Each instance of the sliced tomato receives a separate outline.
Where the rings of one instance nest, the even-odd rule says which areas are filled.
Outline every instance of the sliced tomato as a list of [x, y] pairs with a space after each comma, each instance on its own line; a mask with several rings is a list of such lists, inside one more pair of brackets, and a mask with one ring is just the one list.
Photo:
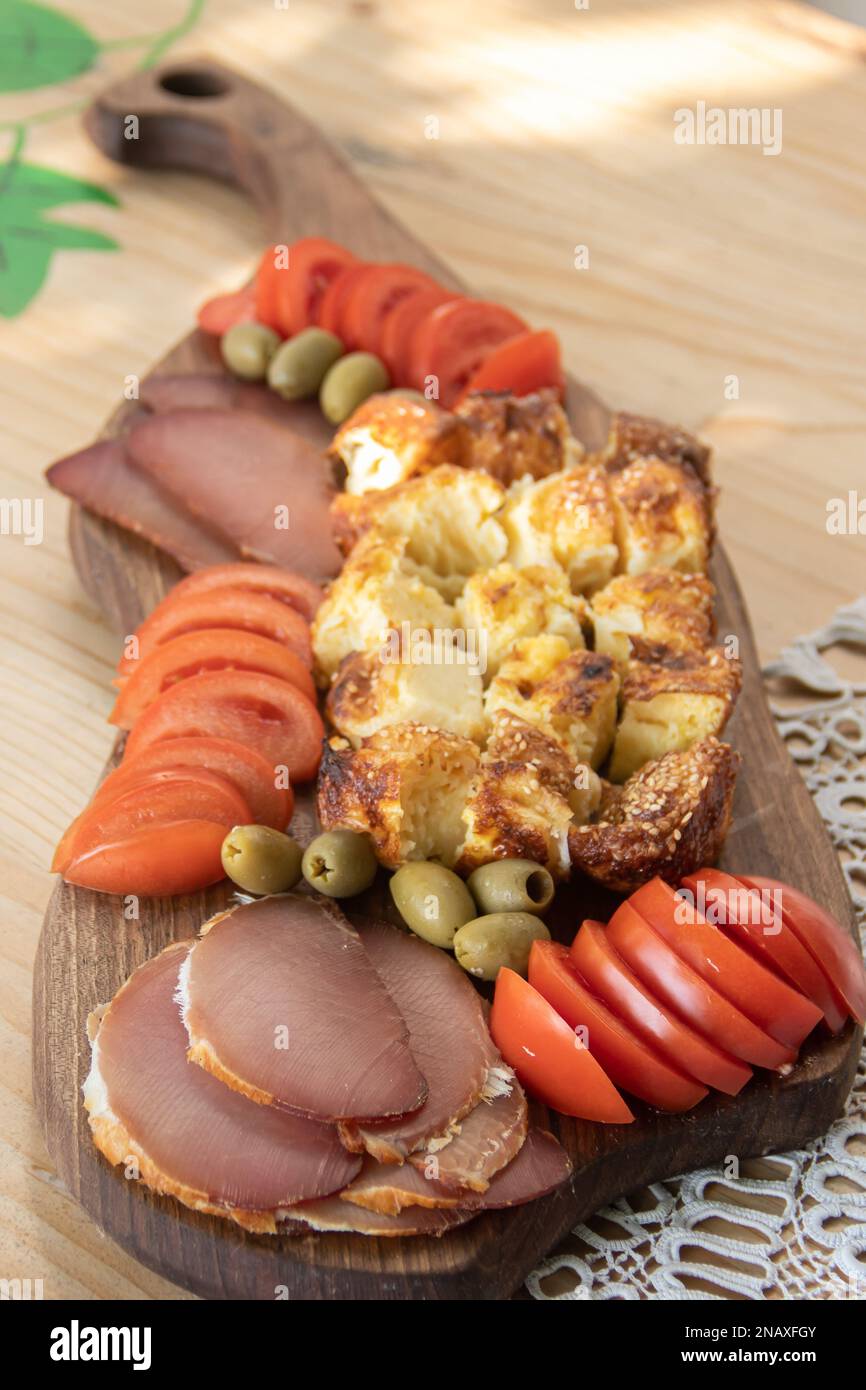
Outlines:
[[639, 1035], [651, 1043], [671, 1063], [704, 1084], [727, 1094], [737, 1094], [751, 1077], [751, 1069], [714, 1045], [689, 1026], [661, 1002], [630, 968], [607, 939], [604, 928], [599, 922], [585, 921], [574, 939], [570, 951], [573, 963], [593, 993], [618, 1015]]
[[213, 629], [231, 629], [253, 633], [284, 645], [307, 667], [312, 666], [312, 649], [309, 625], [299, 614], [285, 604], [267, 594], [231, 589], [216, 590], [175, 595], [175, 590], [152, 612], [136, 632], [137, 655], [124, 654], [117, 666], [119, 683], [129, 678], [153, 649], [169, 641], [188, 633]]
[[92, 890], [115, 894], [149, 896], [166, 896], [197, 891], [224, 878], [220, 850], [227, 828], [209, 820], [184, 820], [143, 827], [120, 839], [94, 846], [71, 862], [64, 875], [66, 881]]
[[292, 784], [314, 778], [320, 760], [324, 728], [316, 706], [292, 686], [277, 677], [242, 671], [219, 671], [196, 675], [167, 690], [144, 712], [127, 738], [126, 755], [131, 758], [144, 748], [162, 740], [185, 737], [225, 737], [253, 748], [274, 768], [287, 767]]
[[376, 266], [364, 261], [355, 261], [347, 265], [337, 273], [325, 289], [320, 301], [317, 316], [317, 324], [341, 339], [348, 350], [351, 346], [346, 335], [345, 312], [351, 295], [363, 279]]
[[507, 340], [492, 350], [466, 385], [463, 395], [484, 391], [507, 391], [519, 397], [547, 388], [555, 390], [561, 400], [564, 395], [564, 382], [559, 341], [556, 335], [548, 329], [520, 334]]
[[237, 323], [254, 321], [256, 316], [254, 286], [247, 286], [238, 291], [215, 296], [204, 303], [198, 311], [197, 321], [201, 330], [212, 335], [221, 336]]
[[707, 1095], [707, 1089], [666, 1062], [591, 993], [574, 966], [567, 948], [554, 941], [535, 941], [531, 949], [528, 976], [530, 984], [549, 1002], [572, 1029], [586, 1029], [586, 1046], [615, 1085], [662, 1111], [679, 1112], [690, 1109]]
[[292, 650], [273, 639], [235, 629], [212, 628], [187, 633], [160, 644], [139, 660], [131, 676], [122, 686], [108, 721], [122, 729], [131, 729], [144, 710], [166, 690], [182, 681], [205, 671], [233, 669], [259, 672], [279, 677], [294, 686], [315, 703], [316, 695], [310, 670]]
[[860, 1023], [866, 1022], [866, 975], [861, 955], [849, 933], [815, 901], [792, 886], [774, 879], [750, 875], [740, 875], [740, 879], [749, 889], [778, 894], [783, 919], [829, 976], [831, 984], [853, 1018]]
[[607, 939], [625, 962], [658, 999], [696, 1030], [731, 1055], [751, 1065], [777, 1070], [790, 1065], [796, 1058], [796, 1051], [785, 1047], [757, 1026], [677, 955], [627, 901], [620, 906], [606, 929]]
[[411, 367], [410, 352], [413, 335], [418, 325], [434, 308], [462, 297], [437, 285], [431, 288], [418, 288], [403, 298], [389, 311], [382, 324], [380, 354], [395, 385], [406, 386], [410, 384]]
[[738, 879], [719, 870], [706, 868], [684, 878], [681, 887], [692, 893], [692, 899], [709, 921], [719, 926], [720, 930], [800, 991], [823, 1011], [826, 1024], [833, 1033], [838, 1033], [845, 1023], [847, 1011], [833, 989], [828, 975], [795, 933], [761, 896]]
[[462, 297], [434, 308], [418, 325], [413, 334], [410, 352], [410, 386], [424, 391], [431, 378], [437, 389], [436, 400], [448, 410], [456, 403], [488, 354], [505, 340], [527, 331], [527, 325], [517, 316], [502, 306]]
[[212, 820], [222, 826], [224, 833], [233, 825], [247, 823], [250, 815], [249, 806], [237, 788], [226, 778], [202, 768], [189, 768], [172, 771], [159, 771], [147, 773], [116, 788], [116, 792], [91, 803], [66, 831], [57, 847], [52, 864], [52, 872], [64, 872], [72, 861], [96, 847], [121, 840], [143, 826], [186, 819]]
[[504, 1059], [516, 1072], [521, 1082], [529, 1092], [562, 1114], [607, 1123], [630, 1123], [634, 1117], [602, 1068], [564, 1020], [536, 989], [513, 971], [504, 967], [498, 973], [490, 1022], [491, 1034]]
[[821, 1009], [765, 967], [717, 927], [707, 922], [694, 905], [657, 877], [633, 893], [628, 902], [679, 957], [764, 1031], [786, 1047], [796, 1049], [822, 1018]]
[[344, 307], [342, 321], [346, 342], [367, 351], [381, 356], [383, 324], [389, 312], [406, 297], [420, 290], [434, 290], [438, 288], [431, 276], [411, 266], [402, 264], [381, 264], [371, 266], [350, 290]]
[[324, 599], [324, 591], [311, 580], [275, 565], [252, 562], [237, 562], [206, 567], [188, 574], [173, 587], [166, 602], [194, 593], [198, 594], [228, 588], [263, 594], [282, 601], [310, 622]]
[[339, 272], [357, 259], [349, 250], [323, 237], [307, 237], [289, 246], [288, 269], [277, 278], [277, 300], [276, 309], [280, 330], [287, 338], [294, 335], [311, 325], [316, 324], [322, 298], [327, 287]]
[[273, 244], [266, 249], [259, 263], [254, 283], [254, 299], [256, 320], [277, 332], [281, 332], [278, 311], [279, 287], [281, 279], [287, 272], [285, 244]]
[[132, 758], [128, 757], [97, 787], [92, 803], [112, 798], [127, 784], [153, 772], [180, 770], [186, 768], [203, 768], [224, 777], [236, 787], [248, 805], [253, 822], [284, 830], [291, 820], [294, 802], [291, 788], [278, 785], [275, 770], [259, 753], [244, 745], [226, 739], [202, 737], [172, 739], [153, 744]]

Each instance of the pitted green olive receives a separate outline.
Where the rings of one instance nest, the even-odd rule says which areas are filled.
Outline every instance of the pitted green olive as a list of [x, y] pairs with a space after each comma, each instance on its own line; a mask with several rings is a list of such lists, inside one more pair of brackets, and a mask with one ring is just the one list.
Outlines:
[[250, 381], [262, 381], [267, 374], [269, 365], [280, 344], [280, 338], [270, 327], [254, 322], [243, 322], [234, 325], [223, 334], [220, 345], [223, 360], [227, 368], [237, 377]]
[[336, 898], [350, 897], [360, 893], [370, 886], [375, 876], [377, 863], [372, 847], [365, 836], [346, 829], [339, 829], [321, 834], [312, 841], [303, 855], [302, 868], [304, 877], [311, 886], [322, 894]]
[[479, 867], [469, 877], [468, 886], [482, 913], [525, 912], [542, 915], [551, 904], [555, 891], [554, 881], [546, 868], [528, 859], [501, 859]]
[[394, 872], [389, 885], [393, 900], [405, 923], [424, 940], [438, 947], [450, 949], [456, 931], [475, 916], [476, 910], [475, 904], [464, 882], [454, 872], [435, 862], [409, 862]]
[[474, 919], [459, 929], [454, 937], [453, 946], [456, 958], [461, 966], [476, 978], [490, 981], [495, 980], [500, 968], [507, 967], [524, 976], [527, 972], [530, 950], [534, 940], [550, 940], [548, 929], [536, 915], [523, 912], [501, 912], [487, 915]]
[[222, 865], [228, 877], [241, 889], [252, 894], [263, 895], [284, 892], [295, 886], [301, 877], [302, 850], [299, 844], [289, 836], [268, 826], [253, 824], [235, 827], [226, 835], [221, 848]]
[[311, 327], [304, 330], [282, 344], [271, 359], [267, 374], [269, 386], [284, 399], [294, 400], [312, 396], [317, 393], [328, 371], [343, 354], [343, 343], [333, 334], [321, 328]]
[[390, 384], [388, 372], [381, 360], [372, 354], [364, 352], [353, 352], [339, 359], [328, 371], [322, 382], [319, 399], [322, 412], [330, 423], [336, 426], [343, 422], [372, 394], [386, 390]]

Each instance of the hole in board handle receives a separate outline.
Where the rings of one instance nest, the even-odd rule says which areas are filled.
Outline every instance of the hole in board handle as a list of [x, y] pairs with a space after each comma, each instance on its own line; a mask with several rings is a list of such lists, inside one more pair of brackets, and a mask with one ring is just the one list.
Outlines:
[[206, 69], [176, 69], [163, 74], [159, 83], [160, 87], [174, 95], [193, 99], [221, 97], [229, 91], [229, 84], [220, 76]]

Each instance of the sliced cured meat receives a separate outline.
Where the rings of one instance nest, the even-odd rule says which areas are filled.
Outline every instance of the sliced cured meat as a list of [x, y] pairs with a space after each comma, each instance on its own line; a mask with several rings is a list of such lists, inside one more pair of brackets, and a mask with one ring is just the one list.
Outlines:
[[338, 574], [342, 560], [331, 536], [329, 506], [335, 491], [328, 462], [303, 436], [267, 417], [245, 410], [209, 410], [184, 408], [155, 415], [134, 425], [126, 443], [133, 464], [173, 497], [180, 506], [205, 523], [248, 558], [274, 562], [317, 580]]
[[152, 479], [131, 465], [123, 444], [117, 440], [105, 440], [58, 460], [45, 473], [50, 485], [94, 513], [138, 535], [169, 554], [187, 571], [240, 559], [238, 550], [228, 541], [212, 533], [160, 489]]
[[447, 1231], [472, 1219], [477, 1213], [473, 1211], [433, 1209], [419, 1206], [407, 1207], [395, 1216], [384, 1215], [341, 1200], [338, 1195], [326, 1199], [308, 1202], [280, 1212], [278, 1218], [282, 1230], [294, 1227], [307, 1228], [322, 1232], [339, 1232], [382, 1237], [441, 1236]]
[[357, 934], [334, 903], [286, 894], [244, 905], [218, 918], [194, 946], [183, 972], [180, 992], [190, 1044], [190, 1058], [251, 1099], [327, 1120], [349, 1117], [396, 1116], [420, 1107], [428, 1089], [409, 1048], [406, 1024], [374, 968]]
[[422, 1108], [396, 1122], [373, 1125], [345, 1125], [340, 1128], [344, 1142], [357, 1150], [365, 1149], [380, 1161], [395, 1163], [427, 1145], [434, 1137], [446, 1135], [479, 1101], [489, 1070], [500, 1062], [485, 1021], [480, 996], [453, 957], [411, 935], [384, 924], [370, 923], [360, 929], [365, 950], [408, 1026], [411, 1051], [428, 1084], [428, 1096]]
[[140, 389], [140, 404], [157, 413], [186, 408], [199, 409], [239, 409], [270, 417], [296, 430], [322, 451], [329, 447], [333, 432], [322, 415], [316, 400], [288, 402], [263, 385], [241, 381], [227, 374], [215, 373], [157, 374], [142, 381]]
[[[451, 1135], [432, 1141], [423, 1151], [410, 1155], [409, 1162], [423, 1172], [435, 1172], [439, 1184], [446, 1188], [468, 1188], [478, 1192], [486, 1191], [494, 1175], [512, 1161], [523, 1145], [528, 1129], [528, 1109], [525, 1096], [516, 1077], [512, 1077], [507, 1090], [488, 1099], [483, 1099], [454, 1127]], [[493, 1075], [506, 1075], [506, 1069], [495, 1067]], [[489, 1090], [491, 1078], [489, 1073], [485, 1091]]]
[[382, 1214], [395, 1215], [417, 1206], [435, 1209], [456, 1209], [471, 1212], [521, 1205], [545, 1195], [562, 1185], [570, 1175], [571, 1164], [563, 1148], [552, 1135], [539, 1129], [532, 1129], [515, 1158], [494, 1176], [484, 1193], [464, 1191], [446, 1187], [433, 1177], [411, 1165], [383, 1164], [367, 1158], [360, 1174], [339, 1196], [342, 1200]]
[[341, 1147], [334, 1128], [252, 1103], [186, 1060], [187, 1037], [174, 996], [179, 971], [191, 943], [177, 943], [137, 969], [103, 1013], [93, 1043], [92, 1066], [84, 1088], [85, 1106], [96, 1146], [112, 1164], [128, 1164], [131, 1154], [138, 1160], [141, 1181], [155, 1192], [173, 1195], [189, 1207], [229, 1217], [252, 1229], [275, 1231], [275, 1211], [301, 1200], [323, 1197], [345, 1186], [356, 1175], [360, 1163]]
[[324, 598], [323, 590], [310, 580], [280, 567], [251, 562], [238, 562], [231, 564], [214, 566], [186, 577], [172, 589], [170, 597], [174, 599], [194, 593], [198, 595], [224, 589], [255, 593], [279, 600], [296, 611], [308, 621], [312, 621]]

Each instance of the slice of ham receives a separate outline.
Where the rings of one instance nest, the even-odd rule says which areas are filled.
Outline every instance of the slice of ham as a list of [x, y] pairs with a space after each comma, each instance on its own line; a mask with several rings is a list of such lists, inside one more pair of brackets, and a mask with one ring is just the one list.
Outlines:
[[371, 1125], [341, 1125], [342, 1140], [357, 1151], [364, 1149], [382, 1162], [398, 1163], [436, 1137], [444, 1135], [478, 1103], [489, 1071], [501, 1061], [489, 1034], [479, 994], [452, 957], [412, 935], [385, 924], [369, 923], [360, 928], [365, 950], [408, 1026], [411, 1050], [429, 1086], [427, 1100], [420, 1109], [398, 1121]]
[[360, 1163], [342, 1148], [335, 1128], [252, 1103], [186, 1060], [187, 1038], [175, 996], [179, 970], [192, 945], [178, 942], [137, 969], [97, 1020], [92, 1014], [93, 1050], [91, 1069], [83, 1090], [94, 1142], [111, 1163], [128, 1165], [132, 1155], [137, 1161], [141, 1180], [154, 1191], [173, 1195], [189, 1207], [229, 1217], [251, 1230], [274, 1231], [277, 1208], [337, 1191], [355, 1176]]
[[[453, 1128], [453, 1132], [433, 1141], [421, 1152], [410, 1155], [410, 1163], [426, 1174], [433, 1174], [444, 1188], [468, 1188], [477, 1192], [485, 1192], [494, 1176], [515, 1158], [524, 1143], [528, 1127], [528, 1109], [525, 1096], [516, 1077], [509, 1073], [510, 1085], [504, 1092], [482, 1100]], [[491, 1090], [507, 1069], [497, 1067], [488, 1076], [484, 1092]]]
[[341, 1200], [381, 1214], [393, 1216], [417, 1206], [432, 1209], [475, 1212], [521, 1205], [545, 1195], [562, 1185], [570, 1175], [571, 1165], [565, 1150], [550, 1133], [534, 1128], [528, 1134], [517, 1155], [491, 1179], [486, 1192], [461, 1191], [446, 1187], [433, 1177], [408, 1164], [401, 1165], [383, 1164], [367, 1157], [361, 1172], [340, 1195]]
[[321, 1232], [338, 1232], [382, 1237], [441, 1236], [451, 1229], [466, 1223], [478, 1213], [473, 1211], [433, 1209], [417, 1206], [407, 1207], [395, 1216], [375, 1212], [342, 1200], [338, 1195], [326, 1199], [308, 1202], [280, 1212], [278, 1216], [281, 1230], [306, 1228]]
[[336, 905], [324, 899], [288, 894], [246, 904], [216, 918], [195, 945], [181, 975], [180, 993], [190, 1044], [190, 1058], [251, 1099], [322, 1119], [401, 1116], [423, 1104], [427, 1084], [409, 1048], [407, 1026], [354, 931]]
[[287, 402], [264, 385], [241, 381], [227, 374], [207, 373], [177, 374], [159, 373], [144, 380], [140, 387], [140, 403], [152, 411], [160, 413], [183, 408], [208, 409], [240, 409], [268, 416], [299, 432], [312, 444], [324, 453], [330, 446], [333, 430], [324, 419], [316, 399]]
[[50, 485], [94, 513], [131, 531], [168, 553], [187, 571], [240, 560], [240, 552], [230, 543], [210, 531], [161, 490], [153, 480], [130, 464], [122, 441], [105, 440], [58, 460], [45, 472]]
[[334, 576], [340, 569], [342, 559], [331, 537], [329, 507], [335, 491], [329, 464], [301, 435], [265, 416], [247, 410], [182, 408], [150, 416], [133, 425], [126, 442], [133, 464], [175, 499], [177, 504], [217, 532], [247, 558], [280, 564], [317, 581]]

